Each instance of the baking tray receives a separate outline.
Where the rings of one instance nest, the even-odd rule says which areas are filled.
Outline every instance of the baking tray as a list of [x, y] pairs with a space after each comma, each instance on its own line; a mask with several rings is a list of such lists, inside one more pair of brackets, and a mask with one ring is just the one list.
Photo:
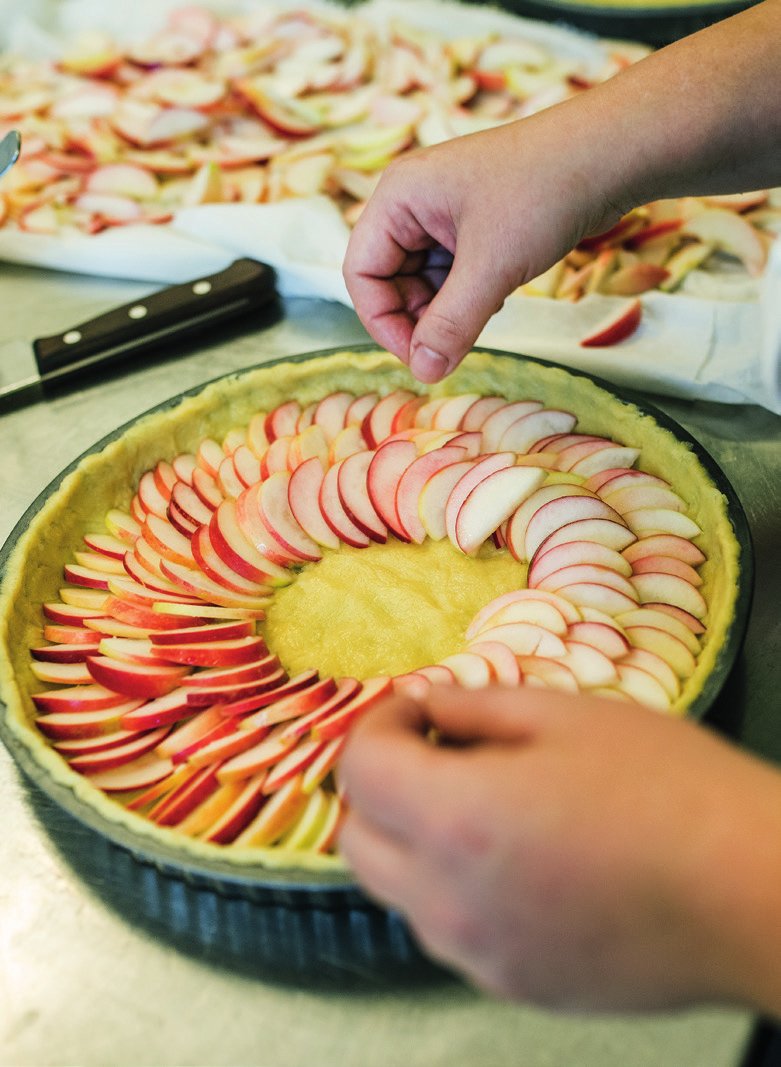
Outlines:
[[619, 39], [637, 42], [656, 48], [661, 47], [753, 6], [753, 0], [723, 0], [714, 3], [654, 5], [642, 4], [606, 4], [582, 2], [575, 0], [504, 0], [502, 7], [520, 16], [564, 24], [609, 39]]
[[[170, 895], [174, 882], [195, 893], [203, 891], [261, 906], [303, 912], [314, 909], [321, 913], [341, 913], [344, 929], [329, 928], [327, 936], [332, 944], [342, 935], [353, 941], [357, 915], [380, 914], [347, 872], [275, 870], [260, 866], [240, 867], [218, 858], [191, 858], [163, 842], [149, 840], [111, 822], [43, 771], [24, 744], [9, 730], [0, 703], [0, 738], [31, 781], [58, 807], [95, 834], [107, 846], [101, 850], [109, 867], [127, 862], [128, 856], [142, 865], [155, 882], [157, 895]], [[688, 711], [691, 716], [702, 719], [712, 709], [738, 658], [749, 617], [753, 588], [753, 547], [747, 519], [735, 489], [710, 455], [684, 428], [643, 397], [590, 374], [569, 370], [570, 377], [595, 383], [620, 402], [637, 408], [641, 415], [648, 415], [688, 447], [726, 499], [729, 518], [740, 548], [740, 580], [734, 615], [712, 670]], [[29, 506], [0, 551], [0, 576], [4, 573], [8, 557], [35, 514], [85, 457], [99, 451], [121, 436], [142, 417], [165, 412], [213, 383], [207, 382], [172, 397], [106, 435], [64, 469]], [[364, 959], [391, 958], [417, 965], [421, 958], [402, 922], [392, 915], [371, 926], [372, 938], [364, 934], [360, 950]], [[257, 366], [265, 368], [284, 363], [299, 363], [345, 351], [345, 345], [277, 359]], [[559, 365], [547, 361], [481, 347], [480, 352], [563, 371]], [[373, 344], [347, 346], [352, 353], [374, 353], [379, 349]], [[227, 377], [236, 380], [258, 368], [252, 367]]]

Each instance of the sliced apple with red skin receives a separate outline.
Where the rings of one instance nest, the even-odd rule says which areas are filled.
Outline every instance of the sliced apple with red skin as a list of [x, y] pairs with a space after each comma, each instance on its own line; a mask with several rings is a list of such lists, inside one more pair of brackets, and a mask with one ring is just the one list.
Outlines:
[[152, 469], [142, 475], [139, 481], [137, 492], [137, 498], [145, 514], [153, 514], [165, 519], [169, 496], [161, 492]]
[[[592, 540], [621, 553], [636, 540], [636, 536], [625, 523], [603, 518], [588, 518], [574, 521], [558, 528], [548, 535], [538, 548], [536, 555], [542, 554], [559, 545], [573, 541], [585, 541]], [[508, 548], [510, 548], [509, 531], [508, 526]]]
[[97, 753], [121, 746], [127, 742], [139, 736], [140, 731], [119, 729], [106, 734], [90, 738], [78, 738], [53, 742], [53, 747], [64, 757], [68, 759], [72, 757]]
[[214, 511], [224, 499], [224, 495], [219, 487], [215, 477], [199, 466], [193, 470], [192, 488], [200, 500], [210, 511]]
[[[659, 607], [651, 607], [647, 605], [617, 617], [615, 621], [625, 628], [632, 626], [652, 627], [662, 630], [675, 636], [684, 643], [690, 652], [696, 657], [702, 649], [699, 638], [690, 626], [682, 619], [668, 610], [664, 611]], [[690, 621], [697, 622], [693, 617], [689, 617]], [[700, 630], [703, 629], [700, 623]]]
[[491, 682], [506, 687], [514, 688], [522, 684], [523, 679], [517, 657], [504, 643], [490, 640], [490, 634], [486, 633], [469, 644], [469, 651], [484, 658], [488, 664], [491, 672]]
[[623, 517], [628, 526], [633, 530], [639, 539], [662, 534], [668, 534], [688, 539], [693, 539], [699, 536], [702, 532], [699, 526], [687, 515], [673, 509], [653, 507], [649, 508], [640, 508], [625, 512]]
[[308, 803], [308, 795], [302, 789], [302, 775], [298, 774], [291, 779], [267, 800], [253, 820], [234, 840], [235, 847], [266, 847], [271, 845], [281, 837], [298, 819]]
[[536, 442], [553, 434], [570, 432], [577, 422], [575, 414], [561, 410], [544, 408], [524, 415], [512, 422], [502, 435], [498, 445], [498, 451], [511, 451], [525, 455]]
[[652, 572], [673, 574], [689, 582], [696, 587], [702, 586], [702, 578], [691, 565], [675, 557], [659, 555], [652, 555], [635, 560], [632, 566], [633, 573], [640, 574]]
[[621, 465], [629, 466], [639, 458], [639, 450], [611, 442], [601, 442], [597, 440], [578, 445], [571, 446], [559, 452], [558, 468], [586, 479], [601, 470]]
[[405, 472], [415, 461], [418, 457], [416, 446], [412, 440], [393, 440], [382, 445], [376, 451], [369, 466], [367, 476], [367, 490], [373, 506], [382, 521], [397, 538], [406, 542], [410, 541], [399, 518], [396, 504], [396, 496], [399, 484]]
[[[277, 672], [267, 677], [274, 683], [271, 688], [260, 690], [252, 696], [242, 697], [221, 704], [221, 713], [226, 716], [237, 715], [246, 716], [248, 712], [255, 712], [268, 706], [312, 685], [317, 683], [319, 676], [317, 669], [308, 669], [289, 679], [283, 670], [282, 677], [277, 679]], [[255, 725], [245, 718], [243, 728], [250, 729]]]
[[170, 662], [203, 667], [219, 667], [246, 664], [257, 660], [268, 652], [262, 636], [251, 636], [220, 640], [211, 640], [203, 642], [185, 642], [179, 645], [169, 644], [155, 648], [158, 660], [163, 659]]
[[762, 275], [767, 259], [767, 250], [759, 235], [752, 225], [738, 213], [727, 208], [719, 207], [705, 210], [688, 220], [685, 226], [685, 233], [696, 237], [705, 244], [722, 250], [739, 259], [751, 277], [757, 278]]
[[161, 826], [175, 826], [181, 822], [211, 795], [215, 792], [219, 785], [214, 768], [207, 767], [193, 774], [173, 792], [152, 809], [148, 814], [150, 820]]
[[580, 347], [611, 347], [620, 343], [633, 335], [641, 324], [643, 308], [641, 300], [636, 297], [625, 302], [616, 310], [612, 311], [579, 341]]
[[444, 520], [446, 535], [453, 544], [457, 544], [456, 526], [460, 510], [474, 488], [488, 476], [503, 469], [513, 467], [515, 463], [515, 454], [507, 452], [486, 455], [473, 462], [452, 488], [447, 500], [445, 508]]
[[414, 673], [428, 680], [430, 684], [445, 685], [450, 685], [455, 684], [456, 679], [451, 669], [441, 664], [433, 664], [418, 668]]
[[191, 755], [203, 747], [232, 733], [234, 729], [233, 720], [223, 718], [216, 709], [208, 708], [192, 719], [178, 727], [164, 739], [157, 748], [158, 755], [169, 755], [175, 765], [187, 761]]
[[590, 581], [568, 583], [555, 591], [562, 597], [569, 600], [580, 609], [592, 608], [610, 616], [615, 616], [625, 612], [637, 606], [637, 600], [611, 585], [604, 582]]
[[34, 721], [44, 735], [54, 740], [66, 740], [92, 738], [129, 728], [122, 725], [123, 716], [141, 705], [142, 700], [130, 700], [103, 687], [88, 685], [50, 691], [46, 693], [33, 695], [32, 699], [41, 714]]
[[562, 661], [534, 655], [521, 655], [519, 659], [519, 666], [522, 672], [525, 685], [556, 689], [572, 693], [579, 693], [580, 689], [577, 680], [571, 670]]
[[78, 564], [69, 562], [64, 565], [63, 572], [65, 580], [73, 584], [99, 590], [107, 590], [109, 575], [104, 571], [100, 571], [85, 567]]
[[704, 552], [690, 540], [681, 536], [660, 534], [647, 537], [638, 540], [624, 550], [623, 554], [625, 559], [631, 564], [650, 556], [665, 556], [682, 561], [692, 567], [696, 567], [705, 562], [706, 557]]
[[220, 781], [225, 782], [245, 779], [273, 766], [297, 745], [296, 739], [283, 736], [281, 723], [255, 744], [222, 763], [217, 772]]
[[570, 669], [581, 689], [592, 689], [602, 686], [608, 686], [616, 682], [619, 676], [613, 660], [600, 650], [590, 643], [567, 639], [565, 643], [567, 651], [561, 662]]
[[79, 773], [88, 775], [102, 772], [122, 766], [155, 748], [168, 732], [168, 726], [150, 732], [134, 736], [124, 743], [102, 751], [85, 753], [68, 757], [69, 766]]
[[632, 647], [630, 651], [620, 662], [617, 666], [622, 668], [629, 667], [635, 667], [647, 672], [661, 685], [670, 703], [674, 702], [680, 695], [681, 688], [679, 679], [672, 667], [657, 653], [637, 647]]
[[255, 712], [241, 723], [241, 729], [262, 725], [272, 726], [307, 714], [320, 708], [337, 694], [336, 680], [328, 677], [316, 680], [309, 685]]
[[229, 726], [229, 730], [223, 735], [206, 742], [188, 755], [188, 763], [194, 767], [210, 766], [221, 763], [251, 748], [265, 738], [269, 732], [269, 728], [260, 726], [250, 730], [239, 730], [239, 717], [231, 717], [223, 721]]
[[483, 635], [488, 636], [494, 627], [510, 623], [523, 622], [542, 627], [559, 636], [566, 635], [569, 625], [560, 606], [547, 599], [529, 597], [510, 601], [494, 611], [476, 628], [473, 621], [467, 628], [465, 637], [471, 642], [473, 638]]
[[243, 664], [200, 670], [188, 676], [183, 684], [184, 688], [198, 688], [237, 683], [242, 683], [266, 677], [279, 669], [280, 663], [276, 654], [269, 653], [261, 658], [255, 659]]
[[[622, 522], [621, 516], [608, 504], [598, 498], [587, 495], [565, 494], [544, 503], [534, 513], [527, 523], [524, 541], [524, 558], [531, 560], [540, 546], [556, 530], [583, 519], [602, 519], [615, 522]], [[508, 542], [512, 535], [508, 527]]]
[[461, 478], [473, 465], [472, 460], [460, 460], [446, 466], [432, 474], [421, 489], [418, 501], [418, 516], [427, 536], [435, 540], [443, 540], [447, 535], [445, 517], [447, 502], [451, 493]]
[[687, 506], [684, 500], [676, 493], [670, 489], [647, 484], [635, 485], [625, 485], [621, 488], [611, 489], [609, 482], [600, 493], [601, 498], [621, 514], [639, 509], [654, 508], [665, 508], [680, 512], [686, 511]]
[[416, 671], [412, 671], [405, 674], [395, 676], [393, 680], [393, 687], [394, 693], [404, 694], [414, 700], [424, 700], [430, 690], [432, 683], [428, 678]]
[[205, 524], [197, 530], [192, 539], [193, 557], [202, 573], [208, 578], [229, 592], [252, 597], [264, 597], [269, 595], [273, 587], [243, 577], [227, 564], [216, 551], [212, 543], [210, 526]]
[[125, 574], [124, 556], [120, 559], [90, 550], [75, 550], [72, 557], [78, 565], [88, 570], [106, 574]]
[[396, 489], [395, 506], [396, 514], [408, 540], [420, 545], [425, 540], [426, 530], [420, 518], [419, 506], [422, 490], [432, 476], [442, 469], [462, 461], [464, 455], [463, 448], [446, 446], [427, 452], [412, 461], [400, 478]]
[[668, 614], [682, 622], [696, 635], [700, 635], [704, 633], [706, 629], [705, 625], [701, 619], [679, 606], [660, 601], [661, 602], [648, 601], [643, 604], [644, 608], [652, 609], [665, 614]]
[[[259, 497], [262, 481], [243, 491], [235, 502], [235, 521], [243, 538], [238, 538], [231, 533], [231, 542], [218, 550], [229, 556], [232, 551], [233, 566], [242, 566], [240, 559], [244, 557], [244, 565], [248, 570], [248, 576], [268, 572], [268, 583], [276, 585], [289, 584], [293, 577], [287, 568], [302, 563], [300, 559], [286, 550], [268, 528], [260, 512]], [[233, 521], [229, 513], [224, 517], [230, 527]], [[244, 541], [250, 542], [250, 553], [246, 552]]]
[[325, 740], [330, 740], [341, 735], [366, 711], [380, 700], [392, 693], [393, 681], [391, 677], [382, 675], [364, 680], [361, 690], [344, 705], [330, 715], [313, 726], [312, 733], [314, 737]]
[[431, 429], [454, 430], [460, 429], [462, 421], [467, 412], [480, 397], [479, 394], [459, 394], [447, 397], [434, 413], [431, 422]]
[[522, 562], [527, 560], [526, 535], [528, 526], [531, 520], [542, 507], [561, 498], [571, 501], [578, 497], [594, 500], [598, 499], [595, 495], [580, 485], [563, 483], [548, 483], [541, 485], [535, 490], [517, 507], [509, 518], [505, 534], [506, 546], [515, 559]]
[[284, 732], [285, 736], [302, 737], [319, 721], [327, 717], [358, 694], [362, 684], [358, 679], [350, 677], [338, 679], [334, 693], [312, 711], [298, 716], [288, 722]]
[[105, 636], [104, 625], [107, 620], [104, 616], [89, 619], [96, 627], [66, 626], [49, 624], [44, 627], [43, 635], [46, 640], [61, 645], [81, 645], [86, 651], [97, 646], [102, 637]]
[[121, 728], [131, 730], [149, 730], [165, 725], [170, 725], [192, 715], [192, 709], [187, 705], [186, 692], [179, 688], [161, 697], [143, 702], [136, 702], [136, 706], [125, 710], [121, 717]]
[[120, 661], [139, 664], [159, 664], [160, 660], [150, 639], [139, 639], [115, 637], [106, 637], [101, 639], [97, 650], [101, 655], [116, 659]]
[[570, 641], [591, 645], [612, 660], [618, 660], [628, 652], [630, 647], [628, 639], [616, 627], [603, 622], [583, 619], [569, 626], [567, 636]]
[[487, 454], [500, 451], [499, 444], [504, 434], [515, 421], [523, 416], [542, 410], [544, 405], [538, 401], [524, 400], [525, 401], [506, 402], [497, 408], [485, 418], [479, 428], [483, 435], [483, 443], [482, 452]]
[[214, 509], [210, 503], [206, 503], [194, 487], [182, 481], [178, 481], [172, 490], [168, 511], [169, 516], [172, 509], [177, 509], [185, 519], [192, 524], [197, 525], [208, 522]]
[[669, 632], [655, 627], [645, 626], [628, 626], [625, 631], [628, 639], [633, 647], [654, 653], [664, 660], [676, 674], [678, 678], [685, 679], [691, 677], [696, 667], [696, 658], [684, 642], [678, 637]]
[[[168, 601], [163, 597], [154, 601], [151, 606], [133, 603], [112, 594], [107, 603], [107, 614], [118, 620], [138, 629], [148, 631], [180, 628], [181, 618], [175, 614], [169, 614], [167, 610], [169, 603], [174, 607], [174, 601]], [[195, 592], [196, 588], [202, 588], [206, 579], [188, 568], [180, 568], [182, 585], [185, 592]], [[193, 601], [178, 602], [178, 607], [193, 607]], [[173, 572], [178, 565], [172, 563], [166, 564]], [[157, 610], [156, 605], [163, 604], [166, 610]], [[195, 616], [195, 620], [201, 622], [206, 620], [201, 616]], [[197, 587], [196, 582], [202, 583]]]
[[106, 513], [105, 522], [109, 533], [127, 545], [132, 545], [136, 538], [140, 535], [141, 527], [132, 516], [118, 508], [112, 508]]
[[289, 486], [291, 476], [289, 472], [279, 472], [272, 475], [260, 484], [257, 502], [261, 519], [267, 528], [284, 550], [303, 562], [316, 562], [322, 558], [322, 554], [316, 542], [309, 537], [297, 521], [289, 505]]
[[339, 547], [339, 538], [325, 521], [319, 502], [319, 496], [325, 472], [317, 459], [313, 458], [304, 462], [291, 473], [288, 489], [288, 503], [292, 514], [296, 521], [310, 538], [317, 544], [333, 549]]
[[642, 470], [635, 468], [614, 467], [601, 470], [588, 478], [584, 483], [586, 487], [602, 496], [608, 492], [629, 486], [645, 484], [662, 488], [670, 488], [669, 483], [659, 477]]
[[273, 540], [260, 515], [257, 496], [261, 483], [248, 489], [235, 501], [224, 501], [214, 512], [208, 525], [213, 547], [227, 565], [243, 577], [262, 585], [276, 586], [288, 584], [293, 579], [285, 567], [266, 554], [267, 544]]
[[103, 609], [83, 606], [70, 605], [66, 603], [50, 602], [43, 605], [44, 616], [53, 623], [69, 626], [81, 626], [86, 618], [96, 619], [101, 617], [104, 613]]
[[323, 741], [311, 737], [307, 737], [299, 740], [292, 750], [288, 751], [268, 772], [262, 787], [264, 793], [268, 795], [274, 793], [296, 775], [303, 773], [320, 754], [329, 742]]
[[539, 584], [536, 589], [558, 592], [562, 587], [585, 583], [604, 585], [618, 591], [630, 599], [637, 599], [638, 595], [632, 578], [628, 578], [611, 567], [602, 565], [587, 563], [579, 563], [566, 566], [550, 573]]
[[84, 776], [88, 781], [99, 790], [108, 793], [122, 793], [148, 787], [170, 775], [174, 767], [169, 759], [160, 757], [153, 751], [144, 754], [132, 761], [115, 768]]
[[613, 272], [607, 282], [604, 291], [611, 295], [620, 296], [636, 296], [658, 287], [669, 278], [670, 272], [663, 266], [654, 263], [637, 260]]
[[489, 661], [479, 653], [475, 653], [470, 646], [463, 651], [455, 653], [443, 659], [440, 664], [452, 670], [457, 684], [463, 687], [473, 689], [483, 688], [491, 683], [493, 679], [493, 673]]
[[[84, 662], [91, 649], [95, 648], [97, 644], [73, 643], [54, 643], [49, 645], [33, 647], [29, 650], [34, 659], [44, 662], [66, 664], [80, 662]], [[101, 638], [96, 633], [94, 637]]]
[[330, 814], [332, 795], [317, 786], [308, 791], [303, 782], [304, 791], [309, 794], [308, 803], [297, 820], [287, 831], [279, 843], [281, 848], [288, 851], [308, 851], [322, 832]]
[[[338, 462], [338, 472], [336, 476], [336, 490], [343, 509], [348, 519], [366, 538], [379, 543], [385, 543], [388, 535], [388, 528], [377, 512], [368, 491], [368, 471], [375, 453], [369, 450], [355, 453]], [[342, 527], [341, 519], [333, 515], [337, 529], [343, 528], [350, 538], [356, 538], [352, 527], [346, 524]], [[329, 495], [333, 490], [332, 484], [329, 488]]]
[[[144, 608], [150, 608], [157, 603], [193, 605], [198, 603], [198, 598], [187, 594], [162, 576], [158, 579], [154, 578], [147, 572], [140, 574], [144, 581], [131, 575], [111, 577], [109, 581], [109, 595], [105, 598], [103, 609], [107, 614], [112, 612], [119, 602]], [[85, 618], [85, 625], [92, 620]]]
[[575, 541], [564, 543], [542, 552], [538, 549], [534, 554], [530, 563], [527, 578], [527, 586], [531, 589], [535, 588], [543, 579], [556, 570], [579, 563], [590, 563], [609, 567], [626, 577], [632, 575], [632, 566], [621, 553], [596, 541]]
[[[366, 531], [354, 521], [352, 516], [344, 506], [339, 490], [339, 482], [342, 466], [350, 457], [331, 466], [321, 481], [317, 502], [323, 521], [336, 539], [354, 547], [361, 548], [368, 547], [372, 539]], [[374, 453], [368, 453], [373, 460]], [[368, 473], [367, 475], [367, 494], [368, 492]]]
[[115, 559], [122, 560], [128, 547], [127, 542], [111, 534], [91, 533], [84, 534], [84, 542], [87, 547], [93, 551]]
[[349, 410], [356, 399], [353, 394], [345, 391], [335, 391], [326, 395], [316, 404], [312, 418], [313, 423], [321, 427], [326, 440], [329, 446], [346, 426], [346, 418]]
[[190, 668], [162, 664], [156, 667], [148, 664], [138, 664], [126, 663], [99, 655], [91, 655], [87, 661], [88, 669], [96, 683], [131, 698], [140, 698], [153, 699], [170, 692], [178, 686]]
[[[203, 837], [220, 820], [225, 816], [247, 790], [247, 783], [232, 783], [220, 784], [177, 824], [177, 832], [186, 836], [195, 837]], [[256, 811], [259, 805], [259, 801], [253, 811]], [[251, 817], [251, 813], [247, 816], [247, 822]]]
[[701, 593], [689, 581], [676, 575], [659, 572], [649, 572], [634, 575], [631, 581], [641, 604], [661, 602], [680, 608], [701, 621], [707, 615], [708, 607]]
[[[220, 790], [237, 789], [231, 802], [217, 818], [201, 831], [204, 840], [218, 844], [230, 844], [249, 824], [254, 819], [264, 802], [262, 787], [266, 772], [262, 772], [244, 782], [222, 784]], [[187, 832], [189, 828], [181, 827]]]
[[476, 431], [481, 431], [485, 420], [495, 411], [504, 406], [507, 402], [502, 396], [481, 396], [466, 410], [458, 427], [460, 430], [469, 432]]
[[[478, 640], [488, 639], [505, 644], [516, 656], [531, 655], [559, 658], [565, 654], [566, 650], [562, 639], [542, 626], [522, 621], [501, 623], [493, 627], [490, 622], [478, 633]], [[465, 647], [469, 650], [470, 644]]]
[[516, 589], [500, 595], [492, 600], [478, 611], [468, 625], [465, 634], [466, 638], [470, 641], [482, 632], [488, 620], [498, 612], [519, 601], [531, 600], [535, 602], [546, 601], [559, 610], [569, 625], [581, 619], [581, 614], [571, 603], [556, 594], [543, 591], [524, 589]]
[[[324, 470], [328, 467], [329, 446], [322, 427], [313, 423], [295, 435], [290, 442], [287, 457], [287, 470], [291, 471], [308, 459], [315, 458], [320, 462]], [[261, 476], [264, 464], [261, 460]]]
[[478, 482], [461, 505], [456, 516], [454, 531], [456, 546], [467, 555], [475, 553], [483, 542], [492, 535], [541, 484], [545, 478], [545, 472], [538, 468], [513, 465], [494, 471]]
[[284, 668], [280, 666], [269, 673], [248, 681], [190, 687], [183, 687], [186, 693], [188, 705], [192, 708], [204, 707], [214, 704], [222, 705], [222, 714], [231, 715], [239, 702], [251, 701], [251, 707], [257, 707], [263, 696], [273, 692], [289, 680]]

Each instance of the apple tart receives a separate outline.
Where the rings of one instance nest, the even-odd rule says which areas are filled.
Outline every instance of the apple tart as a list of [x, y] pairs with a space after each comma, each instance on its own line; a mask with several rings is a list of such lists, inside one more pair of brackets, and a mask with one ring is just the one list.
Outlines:
[[1, 601], [3, 737], [40, 782], [124, 843], [240, 870], [294, 870], [346, 876], [336, 843], [342, 805], [333, 774], [353, 721], [393, 690], [421, 696], [432, 685], [535, 687], [594, 692], [670, 714], [701, 714], [712, 703], [735, 658], [748, 608], [750, 544], [740, 506], [718, 468], [675, 424], [585, 376], [521, 357], [474, 351], [450, 378], [425, 392], [396, 359], [375, 348], [308, 355], [219, 380], [135, 420], [76, 462], [32, 509], [8, 544]]

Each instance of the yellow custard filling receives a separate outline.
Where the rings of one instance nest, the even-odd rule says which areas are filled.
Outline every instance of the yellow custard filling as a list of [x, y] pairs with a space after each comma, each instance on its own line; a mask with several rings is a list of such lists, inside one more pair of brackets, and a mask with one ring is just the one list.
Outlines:
[[263, 630], [268, 644], [293, 675], [316, 664], [324, 675], [364, 678], [382, 674], [398, 675], [436, 662], [463, 649], [465, 631], [474, 614], [497, 595], [525, 584], [526, 567], [509, 555], [484, 544], [476, 558], [463, 555], [448, 541], [428, 541], [414, 547], [393, 539], [384, 544], [373, 544], [364, 549], [345, 546], [337, 551], [327, 551], [319, 563], [307, 565], [292, 584], [276, 592]]

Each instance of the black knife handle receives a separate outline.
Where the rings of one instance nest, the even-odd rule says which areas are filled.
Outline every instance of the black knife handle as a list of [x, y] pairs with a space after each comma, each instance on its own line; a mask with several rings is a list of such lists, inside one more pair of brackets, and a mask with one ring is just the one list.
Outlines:
[[275, 294], [275, 272], [267, 264], [243, 257], [219, 273], [169, 287], [68, 329], [65, 333], [34, 340], [33, 348], [42, 380], [50, 380], [95, 364], [106, 362], [144, 350], [190, 331], [205, 329], [221, 321], [255, 309], [270, 302]]

